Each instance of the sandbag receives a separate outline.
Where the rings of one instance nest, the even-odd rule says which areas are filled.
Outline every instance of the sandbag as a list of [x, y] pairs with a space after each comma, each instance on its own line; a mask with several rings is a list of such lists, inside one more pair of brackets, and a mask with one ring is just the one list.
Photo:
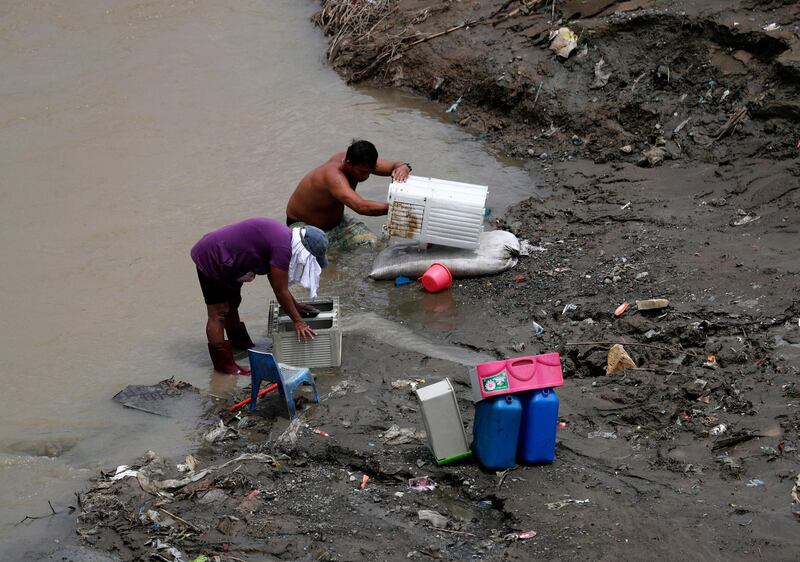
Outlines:
[[445, 265], [450, 271], [454, 278], [467, 278], [495, 274], [516, 266], [520, 252], [520, 242], [512, 233], [504, 231], [489, 231], [481, 233], [479, 249], [467, 250], [433, 245], [428, 247], [427, 251], [420, 251], [418, 242], [413, 241], [403, 242], [385, 248], [375, 259], [370, 277], [377, 280], [393, 279], [401, 275], [416, 279], [420, 276], [435, 262]]

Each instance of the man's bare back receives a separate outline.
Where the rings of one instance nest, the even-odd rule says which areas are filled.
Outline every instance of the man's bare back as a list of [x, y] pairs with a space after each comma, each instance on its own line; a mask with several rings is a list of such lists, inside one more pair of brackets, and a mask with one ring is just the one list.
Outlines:
[[[314, 169], [304, 176], [290, 198], [286, 209], [287, 221], [300, 221], [327, 231], [339, 225], [343, 218], [345, 205], [360, 215], [375, 216], [385, 215], [388, 211], [388, 204], [364, 199], [356, 193], [357, 184], [364, 181], [372, 174], [383, 176], [391, 176], [397, 181], [404, 181], [410, 171], [410, 166], [402, 162], [393, 162], [377, 159], [377, 152], [371, 144], [366, 141], [357, 141], [345, 152], [336, 153], [328, 161]], [[375, 160], [368, 158], [366, 163], [352, 147], [363, 148], [363, 144], [368, 145], [368, 154], [373, 155]], [[348, 158], [348, 153], [356, 154], [351, 162]], [[375, 162], [371, 166], [369, 161]]]

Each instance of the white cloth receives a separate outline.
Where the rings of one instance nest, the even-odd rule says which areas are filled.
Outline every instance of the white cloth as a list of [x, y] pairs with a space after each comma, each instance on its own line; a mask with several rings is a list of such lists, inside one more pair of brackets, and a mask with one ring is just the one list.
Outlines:
[[294, 283], [299, 283], [305, 288], [309, 290], [309, 295], [312, 299], [316, 298], [321, 274], [321, 268], [315, 257], [308, 251], [302, 243], [300, 236], [301, 228], [294, 228], [292, 231], [292, 254], [290, 262], [288, 275], [290, 285]]

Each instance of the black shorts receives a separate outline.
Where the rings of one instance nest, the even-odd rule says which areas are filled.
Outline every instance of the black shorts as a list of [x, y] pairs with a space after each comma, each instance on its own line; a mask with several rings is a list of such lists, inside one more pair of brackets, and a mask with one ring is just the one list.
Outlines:
[[232, 302], [237, 303], [241, 302], [241, 287], [231, 288], [221, 285], [207, 276], [198, 268], [197, 273], [205, 303], [209, 305], [219, 304]]

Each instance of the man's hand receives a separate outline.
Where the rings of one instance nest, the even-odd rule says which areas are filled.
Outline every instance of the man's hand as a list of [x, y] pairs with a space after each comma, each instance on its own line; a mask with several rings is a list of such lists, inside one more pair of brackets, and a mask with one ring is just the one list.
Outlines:
[[314, 318], [320, 314], [320, 310], [309, 304], [304, 304], [296, 303], [296, 307], [298, 311], [303, 318]]
[[409, 175], [411, 171], [410, 166], [406, 163], [402, 163], [402, 164], [393, 168], [391, 175], [393, 181], [398, 182], [405, 182]]
[[301, 320], [294, 321], [294, 327], [299, 341], [308, 341], [313, 340], [316, 335], [316, 333], [310, 328], [308, 324]]

